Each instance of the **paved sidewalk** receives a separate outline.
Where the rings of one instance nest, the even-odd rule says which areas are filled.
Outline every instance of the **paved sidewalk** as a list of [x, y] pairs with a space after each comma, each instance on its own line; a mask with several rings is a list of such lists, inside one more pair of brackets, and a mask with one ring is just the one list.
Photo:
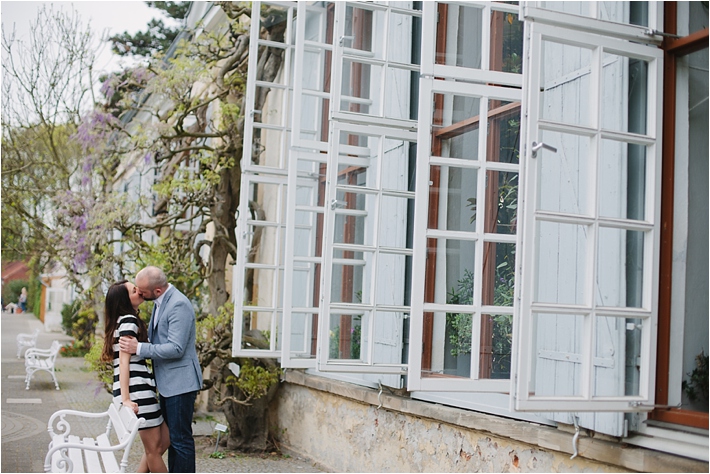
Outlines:
[[[2, 377], [1, 390], [2, 394], [1, 413], [2, 422], [1, 453], [1, 473], [43, 472], [43, 465], [49, 441], [47, 422], [52, 413], [63, 408], [92, 412], [104, 412], [111, 401], [111, 396], [103, 389], [93, 373], [86, 368], [83, 358], [72, 358], [58, 357], [56, 365], [56, 372], [60, 390], [55, 390], [50, 374], [42, 371], [35, 373], [29, 390], [25, 390], [24, 373], [24, 359], [17, 359], [15, 338], [18, 333], [30, 333], [36, 328], [41, 329], [36, 346], [47, 349], [55, 338], [63, 345], [72, 340], [62, 333], [46, 333], [43, 324], [31, 313], [12, 314], [3, 312], [0, 320], [2, 362], [0, 372]], [[215, 422], [206, 418], [198, 419], [193, 428], [198, 448], [197, 472], [325, 472], [310, 461], [297, 456], [265, 455], [243, 455], [227, 452], [223, 459], [210, 458], [209, 454], [214, 449], [213, 428]], [[105, 420], [80, 424], [77, 434], [94, 434], [105, 430]], [[143, 451], [141, 440], [137, 438], [131, 450], [128, 472], [134, 472]], [[220, 419], [222, 413], [212, 413], [210, 417]]]

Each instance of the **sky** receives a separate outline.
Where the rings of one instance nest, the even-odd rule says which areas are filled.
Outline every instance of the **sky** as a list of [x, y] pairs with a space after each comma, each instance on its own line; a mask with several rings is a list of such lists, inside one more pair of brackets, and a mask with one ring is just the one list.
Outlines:
[[[79, 14], [83, 24], [90, 22], [91, 27], [97, 39], [126, 31], [134, 33], [140, 30], [145, 30], [149, 21], [153, 18], [162, 18], [160, 11], [149, 7], [142, 1], [77, 1], [67, 2], [9, 1], [1, 0], [0, 5], [0, 16], [2, 23], [3, 34], [10, 35], [14, 24], [18, 39], [28, 34], [30, 23], [36, 18], [37, 10], [44, 4], [53, 4], [55, 10], [62, 9], [67, 12], [71, 11], [72, 6]], [[121, 70], [121, 64], [130, 64], [127, 59], [123, 59], [113, 54], [108, 43], [103, 43], [98, 56], [96, 66], [100, 72], [109, 72]]]

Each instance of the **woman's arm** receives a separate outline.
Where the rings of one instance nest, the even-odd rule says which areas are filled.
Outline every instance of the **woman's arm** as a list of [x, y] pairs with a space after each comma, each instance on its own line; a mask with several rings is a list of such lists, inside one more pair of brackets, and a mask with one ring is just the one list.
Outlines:
[[131, 354], [124, 352], [119, 352], [119, 381], [121, 393], [122, 404], [131, 408], [137, 415], [138, 411], [138, 405], [130, 400], [130, 391], [129, 387], [130, 381], [130, 362]]

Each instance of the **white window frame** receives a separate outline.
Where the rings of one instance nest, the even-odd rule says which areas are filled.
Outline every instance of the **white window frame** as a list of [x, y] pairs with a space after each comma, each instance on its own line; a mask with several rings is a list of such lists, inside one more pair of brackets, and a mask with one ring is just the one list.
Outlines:
[[[234, 316], [232, 348], [232, 355], [236, 357], [277, 358], [281, 356], [281, 351], [278, 347], [277, 338], [281, 336], [282, 327], [283, 301], [281, 283], [281, 276], [285, 266], [282, 261], [283, 253], [283, 239], [285, 235], [285, 223], [277, 221], [257, 220], [252, 219], [249, 210], [249, 192], [251, 183], [275, 185], [279, 188], [278, 196], [273, 197], [277, 200], [276, 207], [276, 212], [279, 217], [284, 215], [286, 178], [281, 176], [256, 175], [246, 173], [242, 175], [240, 194], [240, 211], [237, 221], [236, 237], [237, 241], [237, 262], [233, 276]], [[244, 311], [271, 313], [269, 349], [242, 349]], [[270, 297], [273, 305], [253, 305], [248, 302], [244, 301], [244, 276], [245, 272], [248, 268], [274, 270], [274, 280]], [[251, 233], [249, 226], [253, 224], [277, 229], [275, 241], [273, 247], [265, 250], [273, 253], [274, 264], [254, 263], [247, 263], [248, 254], [251, 246], [245, 245]]]
[[[289, 113], [293, 88], [292, 66], [294, 51], [293, 39], [294, 13], [299, 2], [271, 1], [254, 1], [252, 5], [252, 17], [250, 27], [249, 61], [248, 65], [244, 115], [245, 119], [243, 140], [242, 173], [254, 173], [287, 174], [287, 167], [286, 159], [289, 142], [291, 113]], [[281, 131], [280, 146], [280, 162], [278, 167], [264, 166], [252, 163], [254, 128]], [[264, 116], [262, 111], [255, 110], [256, 87], [268, 87], [284, 91], [281, 103], [281, 121], [280, 125], [263, 124], [254, 120], [255, 113], [262, 112], [262, 120]], [[284, 44], [260, 39], [261, 19], [260, 14], [262, 5], [272, 5], [287, 9], [287, 26], [284, 36]], [[258, 52], [260, 46], [269, 46], [284, 50], [284, 62], [276, 81], [279, 77], [282, 82], [273, 82], [257, 81], [257, 68], [259, 57]]]
[[[526, 33], [525, 73], [528, 78], [523, 114], [523, 150], [521, 164], [523, 178], [522, 227], [519, 234], [518, 275], [520, 303], [516, 308], [514, 336], [513, 388], [514, 398], [511, 402], [518, 411], [621, 411], [625, 412], [649, 410], [653, 408], [655, 373], [655, 347], [656, 343], [660, 221], [661, 134], [660, 110], [662, 102], [662, 51], [657, 48], [614, 38], [612, 33], [604, 36], [580, 32], [572, 22], [567, 29], [533, 22]], [[530, 144], [540, 140], [540, 130], [569, 131], [590, 137], [593, 163], [590, 190], [587, 199], [593, 209], [591, 217], [534, 210], [538, 179]], [[540, 52], [542, 37], [558, 42], [593, 49], [591, 84], [592, 123], [588, 126], [569, 125], [540, 119], [540, 91], [539, 56], [532, 58], [531, 51]], [[593, 232], [588, 232], [587, 267], [585, 278], [585, 301], [582, 305], [544, 304], [534, 301], [534, 280], [537, 276], [535, 263], [536, 223], [541, 221], [587, 225]], [[534, 328], [531, 313], [545, 311], [558, 314], [586, 314], [583, 340], [581, 396], [531, 396], [529, 387], [534, 387], [532, 363], [535, 359], [533, 337]], [[599, 218], [596, 184], [597, 177], [598, 142], [603, 138], [647, 146], [645, 219], [641, 221], [621, 218]], [[597, 233], [600, 223], [609, 228], [644, 232], [643, 300], [640, 308], [604, 307], [595, 303], [593, 288], [596, 271]], [[641, 319], [643, 328], [641, 343], [639, 396], [593, 397], [593, 363], [596, 315]], [[647, 134], [643, 135], [601, 129], [600, 110], [602, 51], [648, 61]], [[548, 13], [562, 24], [566, 20], [565, 15]]]
[[[386, 137], [412, 142], [416, 141], [416, 133], [404, 130], [383, 128], [375, 129], [366, 125], [340, 123], [333, 121], [331, 125], [331, 150], [328, 156], [325, 209], [325, 227], [323, 243], [323, 265], [321, 273], [321, 310], [319, 318], [317, 367], [319, 371], [330, 372], [379, 374], [407, 374], [407, 364], [374, 363], [374, 336], [375, 314], [377, 310], [409, 314], [412, 309], [408, 306], [390, 306], [377, 304], [374, 300], [374, 288], [376, 284], [377, 266], [377, 257], [383, 249], [389, 254], [412, 255], [411, 250], [386, 248], [380, 246], [377, 237], [378, 215], [374, 216], [372, 221], [374, 240], [374, 245], [334, 244], [335, 206], [330, 205], [336, 201], [338, 173], [337, 159], [342, 149], [349, 146], [339, 143], [340, 131], [373, 136], [378, 136], [380, 140], [376, 174], [378, 187], [370, 188], [371, 194], [382, 195], [381, 178], [384, 156], [384, 144]], [[357, 251], [367, 250], [373, 254], [373, 264], [371, 270], [372, 281], [367, 282], [373, 289], [373, 300], [372, 304], [331, 302], [331, 279], [334, 248], [348, 248]], [[370, 312], [366, 361], [360, 362], [344, 359], [329, 360], [329, 323], [332, 310], [342, 314], [357, 314]], [[414, 193], [401, 191], [401, 197], [414, 197]]]

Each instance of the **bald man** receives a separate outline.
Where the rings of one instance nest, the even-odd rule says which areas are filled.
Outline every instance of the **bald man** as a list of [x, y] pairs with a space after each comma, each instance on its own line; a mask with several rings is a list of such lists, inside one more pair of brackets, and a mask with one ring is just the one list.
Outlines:
[[152, 359], [156, 383], [160, 396], [161, 409], [169, 430], [171, 444], [168, 451], [168, 472], [195, 472], [195, 447], [192, 432], [192, 424], [194, 405], [197, 393], [202, 388], [202, 374], [195, 347], [196, 320], [193, 306], [187, 297], [168, 282], [165, 273], [159, 268], [150, 265], [137, 273], [135, 281], [136, 288], [143, 298], [155, 302], [148, 329], [149, 343], [141, 343], [131, 337], [121, 337], [119, 342], [120, 350], [147, 359]]

